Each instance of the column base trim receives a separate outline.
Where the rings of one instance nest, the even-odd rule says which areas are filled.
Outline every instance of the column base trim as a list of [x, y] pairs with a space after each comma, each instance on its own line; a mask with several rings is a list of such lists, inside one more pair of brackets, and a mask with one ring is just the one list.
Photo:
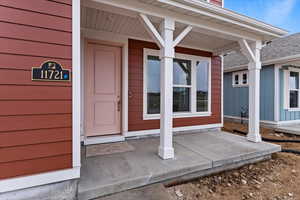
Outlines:
[[253, 142], [257, 143], [262, 142], [262, 139], [260, 134], [248, 134], [247, 136], [247, 140]]
[[174, 157], [174, 148], [167, 148], [159, 147], [158, 152], [158, 154], [161, 158], [165, 160], [169, 159], [173, 159]]

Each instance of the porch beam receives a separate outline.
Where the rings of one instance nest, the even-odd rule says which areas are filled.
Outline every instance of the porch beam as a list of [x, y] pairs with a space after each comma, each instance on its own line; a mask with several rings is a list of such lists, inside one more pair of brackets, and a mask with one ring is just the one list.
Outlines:
[[143, 23], [146, 29], [151, 36], [156, 42], [160, 48], [163, 48], [165, 44], [164, 45], [164, 41], [160, 34], [152, 23], [149, 19], [145, 14], [140, 13], [139, 15], [141, 20]]
[[174, 19], [170, 18], [164, 18], [161, 27], [161, 31], [165, 46], [160, 50], [161, 56], [161, 69], [160, 81], [161, 87], [160, 92], [161, 90], [160, 111], [160, 137], [159, 156], [163, 159], [169, 159], [174, 158], [173, 137], [173, 60], [175, 56], [175, 51], [173, 37], [174, 32], [175, 28], [175, 23]]
[[194, 28], [191, 26], [187, 26], [176, 38], [173, 43], [173, 47], [175, 47], [183, 40], [186, 35], [187, 37], [187, 34]]
[[240, 42], [241, 48], [242, 53], [248, 58], [249, 62], [248, 66], [249, 76], [249, 118], [248, 133], [247, 138], [249, 141], [256, 142], [261, 142], [262, 140], [260, 132], [260, 77], [261, 63], [260, 56], [262, 47], [262, 43], [261, 41], [257, 41], [251, 44], [251, 45], [245, 40], [244, 40]]

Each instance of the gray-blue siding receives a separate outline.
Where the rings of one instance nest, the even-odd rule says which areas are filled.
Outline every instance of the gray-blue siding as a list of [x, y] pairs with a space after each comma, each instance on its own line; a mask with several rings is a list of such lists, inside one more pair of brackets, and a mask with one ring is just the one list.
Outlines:
[[[248, 102], [249, 92], [248, 87], [232, 87], [232, 73], [224, 73], [224, 115], [231, 116], [240, 117], [242, 108], [248, 110]], [[260, 119], [263, 120], [274, 121], [274, 66], [267, 66], [262, 68], [261, 72], [260, 101]]]
[[289, 111], [285, 109], [284, 108], [284, 78], [284, 74], [282, 69], [281, 68], [279, 73], [280, 79], [280, 111], [280, 121], [297, 120], [299, 120], [300, 118], [300, 111]]

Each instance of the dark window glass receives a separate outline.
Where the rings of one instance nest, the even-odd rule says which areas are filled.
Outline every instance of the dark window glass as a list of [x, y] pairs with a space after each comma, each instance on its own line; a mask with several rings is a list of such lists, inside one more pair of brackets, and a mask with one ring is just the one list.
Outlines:
[[159, 114], [160, 112], [160, 61], [158, 56], [148, 56], [147, 67], [147, 113], [150, 114]]
[[234, 77], [235, 81], [235, 85], [238, 85], [239, 83], [239, 75], [237, 73]]
[[243, 81], [243, 84], [247, 84], [247, 78], [248, 78], [246, 73], [244, 73], [243, 76], [242, 81], [243, 79], [242, 83]]
[[196, 74], [197, 80], [197, 112], [203, 112], [208, 111], [208, 84], [209, 78], [208, 80], [209, 72], [209, 64], [207, 61], [203, 61], [201, 62], [197, 62], [197, 71], [196, 69], [197, 76]]
[[174, 87], [173, 90], [173, 112], [189, 112], [190, 110], [190, 88], [176, 87]]
[[289, 85], [290, 89], [299, 89], [299, 73], [297, 72], [290, 72]]
[[191, 61], [189, 60], [178, 59], [174, 59], [173, 70], [173, 83], [176, 85], [191, 85]]
[[290, 91], [290, 108], [298, 108], [298, 97], [299, 99], [298, 95], [298, 91]]

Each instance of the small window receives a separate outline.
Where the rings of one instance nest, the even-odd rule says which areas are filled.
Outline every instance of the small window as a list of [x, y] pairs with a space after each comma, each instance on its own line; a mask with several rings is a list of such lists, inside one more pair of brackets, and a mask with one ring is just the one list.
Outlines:
[[236, 77], [234, 78], [235, 80], [235, 85], [239, 85], [239, 74], [237, 74], [233, 77]]
[[298, 108], [299, 106], [299, 72], [290, 72], [289, 79], [289, 107], [292, 108]]
[[239, 72], [235, 72], [231, 75], [233, 75], [233, 86], [236, 87], [244, 87], [248, 85], [248, 72], [246, 71], [243, 71]]
[[242, 84], [244, 85], [248, 83], [248, 78], [247, 73], [243, 73], [242, 78]]

